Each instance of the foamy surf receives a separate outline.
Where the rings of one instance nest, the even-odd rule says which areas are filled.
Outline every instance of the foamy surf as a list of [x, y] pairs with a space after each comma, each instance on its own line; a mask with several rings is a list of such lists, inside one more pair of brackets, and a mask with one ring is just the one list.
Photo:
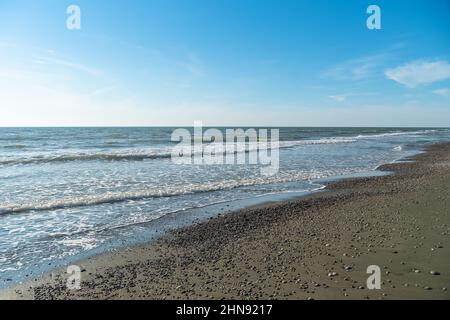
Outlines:
[[[138, 201], [146, 199], [168, 197], [225, 190], [229, 190], [241, 187], [245, 187], [258, 185], [259, 186], [278, 183], [283, 183], [301, 180], [310, 181], [314, 179], [319, 179], [328, 176], [336, 175], [337, 172], [324, 171], [318, 172], [310, 171], [312, 172], [281, 172], [275, 176], [270, 177], [260, 176], [248, 179], [232, 180], [225, 180], [212, 182], [171, 186], [156, 190], [140, 190], [125, 192], [107, 192], [103, 194], [93, 195], [88, 195], [73, 198], [65, 197], [49, 200], [41, 199], [32, 203], [4, 203], [0, 205], [0, 215], [14, 214], [32, 211], [51, 211], [68, 208], [92, 206], [106, 204], [113, 204], [119, 202], [134, 201]], [[344, 169], [338, 174], [345, 174], [350, 173]]]
[[[131, 149], [104, 151], [86, 150], [75, 152], [58, 153], [53, 152], [21, 154], [21, 157], [8, 156], [0, 157], [0, 165], [19, 165], [36, 164], [58, 162], [85, 161], [138, 161], [164, 159], [170, 158], [172, 153], [172, 148], [167, 147], [156, 149]], [[280, 141], [278, 149], [290, 148], [308, 145], [337, 144], [355, 143], [360, 137], [341, 138], [343, 137], [331, 137], [330, 138], [290, 141]], [[209, 147], [214, 149], [217, 152], [224, 152], [227, 150], [234, 150], [235, 153], [245, 153], [257, 151], [259, 146], [247, 143], [243, 144], [236, 143], [232, 144], [220, 144], [210, 143], [204, 145], [203, 148]], [[197, 155], [193, 151], [192, 155]]]

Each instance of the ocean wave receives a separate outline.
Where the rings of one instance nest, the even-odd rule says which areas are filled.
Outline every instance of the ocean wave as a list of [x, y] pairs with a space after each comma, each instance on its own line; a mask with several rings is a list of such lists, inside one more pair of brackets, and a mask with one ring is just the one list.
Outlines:
[[6, 145], [1, 148], [8, 149], [26, 149], [27, 147], [27, 145], [21, 144], [16, 144], [12, 145]]
[[[19, 165], [36, 164], [56, 162], [89, 161], [139, 161], [161, 159], [166, 159], [171, 157], [172, 147], [165, 147], [156, 149], [124, 149], [116, 151], [101, 151], [91, 150], [61, 153], [49, 153], [22, 155], [18, 157], [11, 156], [0, 158], [0, 165]], [[395, 132], [376, 134], [371, 134], [346, 137], [331, 137], [305, 140], [283, 141], [279, 141], [279, 149], [291, 148], [309, 145], [344, 144], [357, 142], [362, 139], [370, 139], [394, 136], [415, 135], [432, 133], [437, 130], [421, 130], [423, 131]], [[231, 148], [236, 153], [247, 153], [257, 151], [258, 146], [247, 144], [234, 143]], [[204, 147], [208, 146], [215, 149], [216, 154], [226, 150], [231, 146], [228, 144], [210, 144], [204, 143]]]
[[109, 204], [132, 201], [132, 202], [154, 198], [170, 197], [193, 194], [226, 190], [230, 190], [241, 187], [260, 185], [264, 185], [297, 181], [308, 181], [338, 174], [345, 174], [348, 172], [338, 172], [323, 170], [317, 171], [314, 170], [310, 171], [286, 171], [280, 172], [275, 176], [270, 177], [266, 176], [257, 176], [250, 178], [235, 180], [224, 180], [194, 184], [190, 183], [184, 185], [168, 186], [163, 189], [151, 190], [137, 190], [122, 192], [108, 192], [100, 194], [90, 195], [86, 195], [75, 197], [66, 197], [55, 199], [39, 199], [39, 201], [28, 203], [8, 203], [0, 205], [0, 215], [14, 214], [35, 211], [51, 211], [61, 209]]
[[400, 131], [392, 132], [377, 134], [372, 134], [360, 135], [353, 137], [356, 139], [366, 139], [379, 138], [395, 136], [416, 135], [422, 135], [427, 134], [434, 133], [438, 130], [432, 129], [428, 129], [430, 130], [410, 131]]
[[[93, 151], [72, 152], [56, 154], [44, 153], [46, 154], [34, 154], [26, 156], [16, 157], [6, 157], [0, 158], [0, 165], [16, 165], [37, 164], [55, 162], [88, 161], [102, 160], [105, 161], [139, 161], [159, 159], [166, 159], [171, 157], [172, 148], [168, 147], [164, 148], [147, 150], [139, 149], [132, 149], [116, 151], [106, 151], [102, 152], [91, 150]], [[304, 145], [326, 144], [347, 143], [355, 142], [357, 140], [342, 138], [323, 138], [325, 139], [290, 141], [282, 141], [278, 144], [280, 149]], [[257, 151], [257, 146], [246, 144], [238, 144], [236, 143], [232, 146], [224, 144], [210, 144], [204, 143], [204, 148], [208, 146], [214, 148], [216, 153], [225, 151], [230, 147], [236, 153], [245, 153]]]
[[171, 155], [169, 151], [147, 151], [131, 150], [129, 151], [122, 151], [100, 152], [96, 151], [59, 154], [47, 154], [33, 155], [25, 157], [8, 157], [0, 158], [0, 165], [16, 165], [35, 164], [55, 162], [87, 161], [103, 160], [106, 161], [141, 161], [149, 159], [169, 158]]
[[286, 141], [281, 141], [280, 144], [280, 148], [288, 148], [297, 146], [308, 145], [334, 144], [341, 144], [352, 143], [357, 142], [357, 139], [351, 137], [347, 138], [341, 137], [329, 137], [331, 138], [327, 138], [308, 140]]

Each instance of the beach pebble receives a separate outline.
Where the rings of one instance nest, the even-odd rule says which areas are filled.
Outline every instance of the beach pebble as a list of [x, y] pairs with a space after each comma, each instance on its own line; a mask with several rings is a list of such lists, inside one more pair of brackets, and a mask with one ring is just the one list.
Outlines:
[[433, 275], [440, 275], [440, 273], [436, 271], [430, 271], [430, 274]]

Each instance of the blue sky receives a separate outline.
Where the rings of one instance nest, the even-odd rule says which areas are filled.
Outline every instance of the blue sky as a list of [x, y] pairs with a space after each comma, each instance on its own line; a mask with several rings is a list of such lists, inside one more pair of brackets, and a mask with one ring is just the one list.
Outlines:
[[[450, 3], [446, 0], [401, 1], [361, 0], [310, 1], [292, 0], [194, 0], [126, 1], [74, 0], [8, 1], [0, 0], [0, 126], [76, 126], [191, 125], [197, 119], [211, 126], [450, 126]], [[382, 30], [369, 30], [366, 26], [366, 8], [372, 4], [379, 5], [382, 13]], [[66, 9], [71, 3], [81, 7], [81, 30], [68, 30]]]

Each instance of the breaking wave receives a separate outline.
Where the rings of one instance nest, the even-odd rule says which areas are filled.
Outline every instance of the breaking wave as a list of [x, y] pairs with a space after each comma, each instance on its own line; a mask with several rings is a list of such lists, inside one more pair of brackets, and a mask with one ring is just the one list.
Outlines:
[[[36, 164], [58, 162], [85, 161], [139, 161], [161, 159], [166, 159], [171, 157], [172, 148], [166, 147], [157, 149], [128, 149], [105, 151], [95, 151], [91, 150], [61, 153], [59, 153], [23, 154], [18, 157], [13, 155], [12, 157], [6, 156], [0, 158], [0, 165], [19, 165]], [[311, 145], [354, 143], [362, 139], [369, 139], [396, 136], [412, 135], [429, 134], [437, 130], [421, 130], [423, 131], [405, 132], [396, 132], [368, 135], [361, 135], [350, 137], [333, 137], [307, 140], [285, 141], [280, 141], [279, 146], [280, 149], [290, 148]], [[235, 143], [233, 147], [236, 153], [257, 151], [257, 146], [252, 145]], [[218, 152], [224, 151], [227, 146], [223, 144], [208, 144]], [[205, 142], [204, 147], [208, 146]]]
[[[8, 203], [0, 205], [0, 215], [20, 213], [31, 211], [37, 211], [54, 210], [78, 207], [82, 207], [131, 201], [136, 201], [154, 198], [169, 197], [191, 194], [210, 192], [235, 189], [235, 188], [280, 183], [284, 183], [302, 180], [306, 181], [336, 175], [337, 172], [324, 170], [318, 171], [283, 171], [272, 177], [266, 176], [257, 176], [250, 178], [235, 180], [225, 180], [203, 183], [172, 186], [168, 186], [163, 189], [153, 190], [136, 190], [124, 192], [108, 192], [100, 194], [89, 195], [85, 195], [77, 197], [65, 197], [56, 199], [40, 200], [35, 202], [27, 203]], [[338, 172], [341, 174], [345, 174], [348, 172]]]
[[[170, 158], [172, 149], [168, 147], [164, 148], [148, 150], [142, 149], [131, 149], [116, 151], [106, 151], [102, 152], [96, 151], [71, 152], [58, 154], [50, 153], [30, 155], [23, 155], [20, 157], [6, 157], [0, 158], [0, 165], [17, 165], [36, 164], [56, 162], [85, 161], [139, 161]], [[348, 143], [356, 142], [356, 139], [334, 138], [329, 138], [325, 139], [290, 141], [281, 141], [278, 148], [290, 148], [303, 145], [325, 144]], [[235, 152], [239, 153], [256, 151], [257, 149], [248, 144], [234, 144]], [[222, 149], [226, 149], [224, 144], [212, 144], [217, 152]], [[205, 142], [204, 147], [208, 146]]]

